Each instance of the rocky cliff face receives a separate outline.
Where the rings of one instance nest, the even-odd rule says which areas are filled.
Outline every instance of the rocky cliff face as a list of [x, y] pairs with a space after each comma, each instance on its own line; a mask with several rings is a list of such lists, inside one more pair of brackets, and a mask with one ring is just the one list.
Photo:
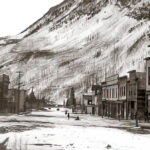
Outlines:
[[22, 81], [24, 84], [24, 88], [28, 89], [33, 86], [37, 95], [44, 96], [55, 101], [62, 102], [66, 98], [67, 92], [70, 86], [74, 86], [76, 93], [76, 98], [80, 98], [80, 92], [82, 92], [92, 84], [103, 81], [105, 77], [117, 73], [121, 75], [127, 74], [129, 70], [135, 69], [138, 71], [144, 71], [145, 64], [143, 59], [147, 56], [150, 56], [150, 8], [150, 4], [149, 0], [140, 1], [142, 0], [66, 0], [58, 6], [52, 8], [40, 19], [17, 36], [13, 37], [0, 38], [0, 67], [1, 73], [6, 73], [10, 75], [11, 79], [11, 86], [15, 86], [17, 82], [17, 71], [22, 71]]

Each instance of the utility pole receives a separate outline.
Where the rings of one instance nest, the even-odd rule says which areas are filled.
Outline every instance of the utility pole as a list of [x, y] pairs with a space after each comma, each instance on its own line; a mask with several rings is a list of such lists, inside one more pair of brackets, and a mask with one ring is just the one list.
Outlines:
[[20, 71], [16, 73], [18, 73], [18, 94], [17, 107], [17, 112], [19, 115], [19, 111], [20, 101], [20, 88], [22, 83], [20, 82], [21, 78], [21, 72]]

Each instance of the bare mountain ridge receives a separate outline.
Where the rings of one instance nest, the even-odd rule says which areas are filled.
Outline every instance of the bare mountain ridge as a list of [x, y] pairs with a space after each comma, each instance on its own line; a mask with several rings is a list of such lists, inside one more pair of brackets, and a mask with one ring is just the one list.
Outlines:
[[90, 85], [104, 80], [105, 77], [116, 73], [122, 75], [126, 74], [128, 70], [136, 69], [139, 71], [144, 71], [144, 62], [143, 58], [150, 55], [149, 42], [150, 25], [149, 16], [146, 12], [150, 10], [150, 5], [148, 0], [143, 1], [137, 0], [120, 0], [116, 1], [106, 0], [65, 0], [62, 4], [50, 9], [44, 16], [20, 34], [14, 37], [9, 37], [9, 39], [17, 39], [17, 42], [7, 43], [0, 47], [0, 57], [1, 71], [10, 75], [12, 83], [11, 86], [16, 86], [16, 71], [21, 70], [23, 74], [22, 79], [25, 88], [29, 89], [33, 86], [37, 95], [46, 97], [52, 100], [57, 100], [61, 102], [65, 99], [69, 88], [71, 86], [75, 87], [76, 96], [79, 100], [80, 94], [78, 93], [85, 91]]

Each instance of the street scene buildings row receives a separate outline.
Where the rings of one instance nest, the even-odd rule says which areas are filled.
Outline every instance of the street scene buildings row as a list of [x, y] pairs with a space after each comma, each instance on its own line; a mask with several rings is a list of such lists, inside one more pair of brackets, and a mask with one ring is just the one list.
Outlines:
[[94, 85], [91, 87], [91, 91], [83, 94], [82, 105], [82, 110], [84, 113], [93, 114], [104, 116], [106, 116], [118, 119], [145, 119], [149, 118], [150, 110], [150, 58], [146, 58], [146, 72], [136, 72], [136, 70], [128, 71], [129, 77], [125, 76], [121, 77], [120, 78], [118, 74], [105, 78], [105, 81], [98, 85]]
[[32, 92], [28, 95], [26, 90], [18, 89], [9, 89], [9, 83], [10, 85], [9, 76], [4, 74], [2, 75], [0, 75], [0, 113], [16, 113], [23, 112], [30, 109], [37, 109], [42, 107], [46, 104], [45, 103], [44, 99], [37, 99], [34, 94], [33, 89], [32, 88]]

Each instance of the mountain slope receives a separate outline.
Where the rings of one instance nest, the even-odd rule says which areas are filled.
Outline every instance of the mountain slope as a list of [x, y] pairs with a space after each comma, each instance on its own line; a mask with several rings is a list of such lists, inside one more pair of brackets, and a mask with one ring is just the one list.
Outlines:
[[65, 0], [63, 3], [51, 9], [40, 19], [20, 34], [15, 37], [9, 37], [7, 40], [5, 39], [0, 40], [0, 44], [6, 42], [0, 46], [0, 55], [1, 73], [6, 73], [10, 75], [12, 83], [11, 86], [16, 86], [17, 70], [22, 71], [23, 74], [21, 79], [24, 84], [24, 88], [30, 89], [33, 86], [37, 95], [46, 97], [52, 100], [60, 102], [65, 99], [68, 92], [69, 86], [75, 87], [76, 97], [80, 100], [80, 92], [82, 92], [93, 83], [103, 81], [105, 77], [117, 73], [121, 75], [127, 74], [129, 70], [135, 69], [139, 71], [144, 71], [144, 59], [146, 56], [150, 56], [150, 15], [149, 17], [150, 5], [149, 0], [142, 1], [138, 0], [111, 0]]

